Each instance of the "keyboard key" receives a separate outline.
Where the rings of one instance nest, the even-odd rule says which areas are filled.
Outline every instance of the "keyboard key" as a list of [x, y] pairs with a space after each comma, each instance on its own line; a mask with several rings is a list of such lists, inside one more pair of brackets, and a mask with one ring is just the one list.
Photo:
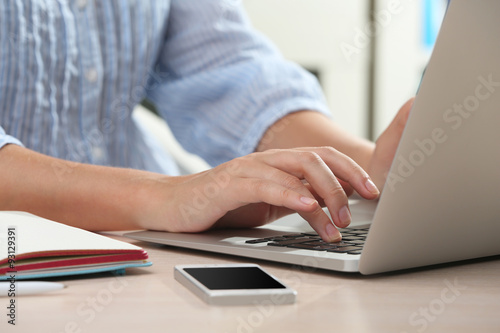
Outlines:
[[347, 246], [343, 247], [339, 247], [325, 250], [329, 252], [341, 253], [345, 253], [355, 251], [360, 251], [360, 248], [355, 246]]
[[365, 241], [366, 240], [351, 240], [348, 242], [356, 245], [364, 245]]
[[347, 233], [352, 233], [354, 229], [349, 228], [345, 229], [340, 228], [338, 229], [342, 234]]
[[275, 246], [287, 246], [292, 244], [296, 244], [303, 243], [311, 241], [311, 239], [307, 237], [302, 237], [300, 238], [293, 238], [288, 240], [269, 243], [268, 244], [268, 245]]
[[368, 232], [368, 230], [352, 230], [351, 229], [350, 234], [363, 235], [367, 234]]
[[319, 250], [319, 247], [317, 246], [305, 243], [301, 243], [297, 244], [293, 244], [286, 247], [293, 248], [303, 249], [314, 250]]
[[307, 244], [317, 246], [327, 245], [332, 246], [336, 246], [331, 244], [333, 243], [328, 243], [321, 240], [318, 240], [316, 241], [307, 242]]
[[359, 240], [363, 240], [367, 238], [366, 237], [354, 236], [346, 236], [346, 238], [343, 234], [342, 240], [347, 241]]
[[335, 246], [321, 245], [313, 245], [306, 243], [302, 243], [298, 244], [295, 244], [287, 246], [287, 247], [292, 248], [304, 249], [318, 251], [325, 251], [328, 249], [335, 248]]
[[354, 227], [350, 227], [347, 229], [354, 230], [368, 230], [370, 229], [369, 225], [368, 227], [364, 226], [352, 226]]
[[276, 237], [271, 237], [255, 239], [245, 241], [245, 243], [252, 244], [262, 243], [264, 242], [279, 241], [288, 240], [291, 238], [286, 238], [282, 236], [274, 236]]
[[354, 245], [353, 243], [342, 240], [343, 241], [331, 243], [328, 244], [336, 245], [337, 247], [350, 246]]
[[347, 237], [360, 237], [361, 235], [361, 237], [364, 235], [350, 233], [341, 231], [341, 234], [343, 239]]
[[252, 244], [256, 244], [265, 242], [269, 242], [269, 240], [265, 238], [263, 239], [254, 239], [245, 241], [245, 243]]
[[284, 237], [280, 236], [277, 236], [279, 237], [274, 237], [268, 238], [268, 241], [283, 241], [291, 239], [289, 238]]
[[305, 233], [302, 233], [302, 235], [306, 236], [319, 237], [319, 235], [317, 233], [313, 232], [309, 232]]
[[360, 250], [354, 250], [356, 251], [351, 251], [347, 252], [348, 254], [355, 255], [359, 255], [363, 252]]

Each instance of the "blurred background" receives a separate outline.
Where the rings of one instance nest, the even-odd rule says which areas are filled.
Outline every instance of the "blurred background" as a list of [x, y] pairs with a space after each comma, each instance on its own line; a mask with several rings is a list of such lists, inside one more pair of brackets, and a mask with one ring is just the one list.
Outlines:
[[318, 77], [322, 86], [335, 120], [352, 133], [371, 139], [376, 139], [387, 126], [395, 114], [405, 101], [416, 94], [423, 72], [425, 68], [446, 9], [447, 0], [243, 0], [244, 5], [255, 27], [270, 38], [279, 48], [285, 57], [300, 64]]
[[[242, 1], [254, 26], [275, 43], [286, 58], [299, 64], [317, 76], [321, 84], [334, 118], [344, 128], [355, 135], [375, 140], [388, 125], [404, 102], [416, 94], [439, 30], [449, 0], [227, 0], [229, 4]], [[187, 152], [178, 144], [165, 122], [139, 106], [134, 113], [138, 123], [157, 137], [159, 144], [173, 155], [183, 174], [198, 172], [210, 168], [202, 159]]]

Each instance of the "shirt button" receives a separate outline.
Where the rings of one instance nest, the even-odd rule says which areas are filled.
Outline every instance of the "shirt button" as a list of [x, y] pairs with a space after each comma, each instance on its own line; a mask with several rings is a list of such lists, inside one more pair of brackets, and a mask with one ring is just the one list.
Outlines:
[[98, 77], [98, 74], [96, 70], [94, 69], [90, 69], [86, 71], [85, 76], [88, 81], [92, 83], [96, 82]]
[[87, 0], [77, 0], [77, 7], [81, 10], [82, 10], [86, 7], [88, 3]]
[[104, 156], [104, 152], [101, 148], [97, 147], [92, 147], [92, 156], [94, 160], [94, 162], [99, 162], [103, 160]]

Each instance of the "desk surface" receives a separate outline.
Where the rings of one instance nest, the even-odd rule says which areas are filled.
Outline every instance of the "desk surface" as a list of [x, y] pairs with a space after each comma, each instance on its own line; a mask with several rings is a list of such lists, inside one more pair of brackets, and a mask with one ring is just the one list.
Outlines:
[[[19, 332], [188, 332], [357, 332], [500, 332], [500, 258], [491, 259], [370, 277], [299, 268], [287, 265], [149, 244], [130, 240], [148, 251], [153, 267], [129, 269], [125, 276], [116, 277], [110, 274], [75, 278], [57, 279], [67, 285], [66, 289], [49, 294], [17, 298], [17, 315], [15, 328], [7, 324], [7, 298], [0, 298], [0, 332]], [[173, 266], [178, 264], [234, 263], [255, 261], [298, 291], [297, 303], [290, 305], [257, 305], [232, 307], [208, 306], [173, 279]]]

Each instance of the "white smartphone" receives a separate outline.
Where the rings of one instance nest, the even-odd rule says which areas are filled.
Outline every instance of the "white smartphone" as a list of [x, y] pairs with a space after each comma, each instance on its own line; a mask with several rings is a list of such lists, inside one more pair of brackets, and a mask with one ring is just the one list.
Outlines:
[[176, 265], [174, 271], [174, 278], [208, 304], [221, 305], [243, 305], [258, 304], [262, 302], [271, 302], [276, 305], [294, 303], [296, 298], [297, 292], [290, 288], [270, 274], [264, 271], [259, 265], [253, 264], [212, 264], [208, 265]]

